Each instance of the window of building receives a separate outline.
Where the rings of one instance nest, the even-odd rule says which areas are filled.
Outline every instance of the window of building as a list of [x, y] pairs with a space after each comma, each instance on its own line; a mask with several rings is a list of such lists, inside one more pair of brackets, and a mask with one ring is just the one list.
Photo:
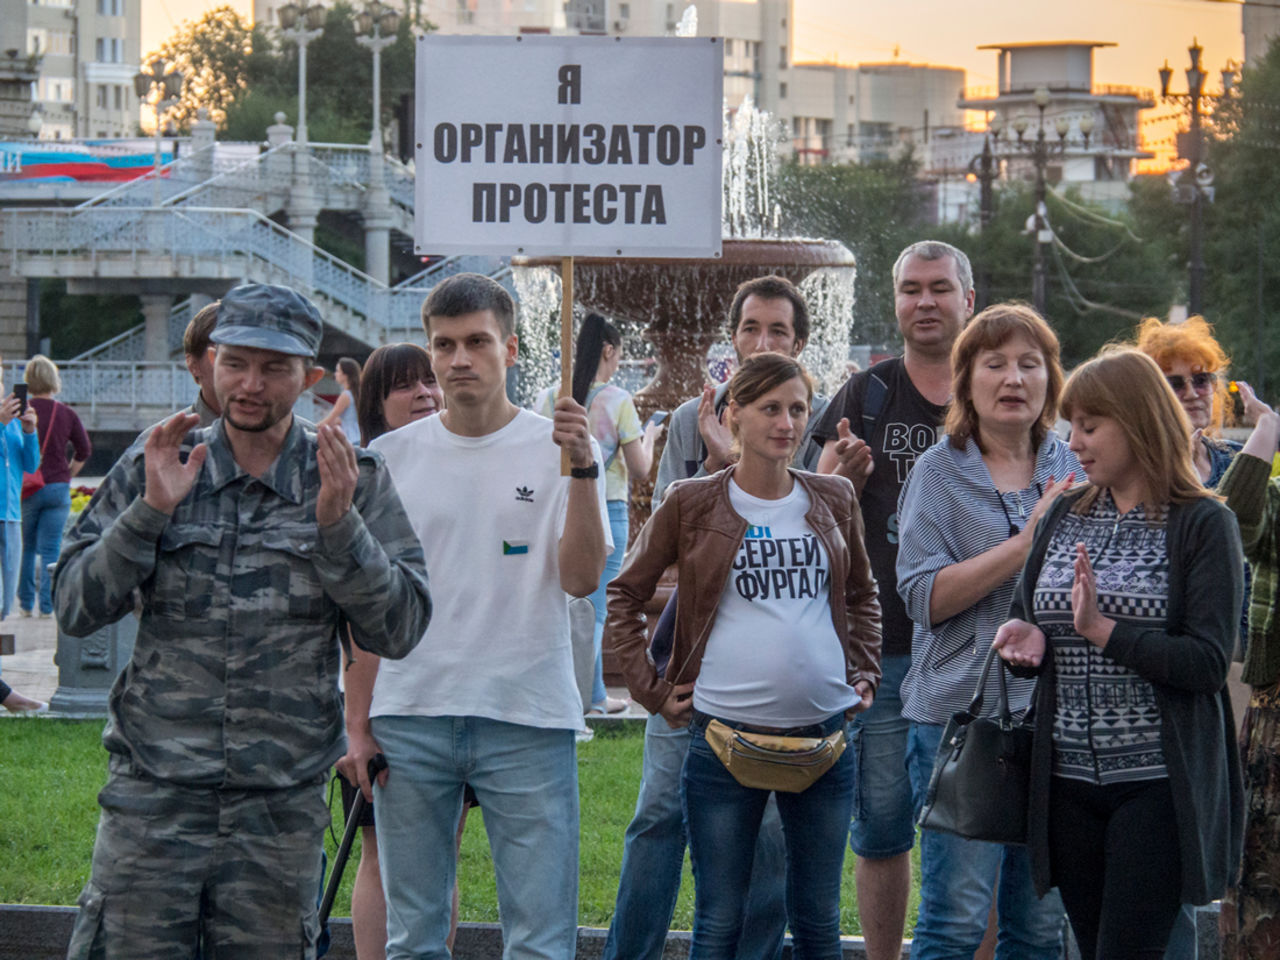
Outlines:
[[47, 51], [48, 45], [47, 31], [39, 28], [27, 28], [27, 54], [32, 55], [40, 54]]
[[726, 57], [732, 56], [733, 51], [733, 42], [732, 38], [726, 38], [724, 41], [724, 52]]
[[786, 99], [787, 95], [787, 82], [781, 82], [779, 86], [779, 99]]
[[779, 61], [779, 66], [784, 69], [788, 66], [787, 59], [787, 47], [783, 45], [780, 46]]
[[630, 18], [630, 3], [619, 3], [618, 12], [620, 18], [625, 20]]
[[96, 106], [102, 109], [106, 109], [108, 105], [108, 87], [104, 84], [98, 84], [96, 91]]
[[98, 37], [95, 46], [95, 61], [117, 63], [123, 62], [123, 38], [106, 38]]
[[123, 91], [123, 86], [117, 84], [114, 88], [114, 109], [119, 110], [123, 109], [124, 98]]

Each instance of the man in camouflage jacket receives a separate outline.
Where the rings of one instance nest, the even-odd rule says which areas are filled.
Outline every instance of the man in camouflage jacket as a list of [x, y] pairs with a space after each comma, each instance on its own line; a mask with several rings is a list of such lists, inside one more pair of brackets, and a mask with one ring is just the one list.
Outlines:
[[110, 759], [90, 879], [83, 892], [69, 957], [111, 960], [190, 960], [200, 948], [203, 960], [314, 958], [322, 836], [330, 817], [322, 796], [327, 770], [343, 752], [343, 723], [337, 688], [339, 630], [349, 624], [355, 642], [382, 657], [402, 658], [417, 644], [431, 617], [423, 553], [380, 457], [352, 447], [338, 428], [311, 431], [292, 417], [293, 403], [323, 372], [311, 365], [321, 339], [322, 321], [310, 301], [283, 287], [247, 284], [223, 299], [215, 332], [214, 383], [223, 418], [200, 430], [197, 415], [179, 413], [153, 430], [118, 461], [68, 537], [54, 580], [59, 627], [81, 637], [132, 612], [135, 590], [141, 591], [142, 611], [134, 655], [112, 690], [104, 743]]

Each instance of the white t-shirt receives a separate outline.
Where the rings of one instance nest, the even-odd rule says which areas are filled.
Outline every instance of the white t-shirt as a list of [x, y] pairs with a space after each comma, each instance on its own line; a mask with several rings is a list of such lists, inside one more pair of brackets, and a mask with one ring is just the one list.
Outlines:
[[[559, 585], [558, 553], [571, 480], [560, 475], [560, 448], [552, 442], [552, 421], [523, 409], [499, 431], [474, 439], [447, 431], [439, 416], [422, 419], [378, 438], [370, 447], [383, 455], [412, 524], [424, 548], [434, 614], [422, 640], [404, 660], [381, 660], [369, 715], [478, 716], [535, 727], [576, 729], [582, 726], [582, 705], [573, 670], [567, 595]], [[597, 482], [598, 504], [608, 546], [611, 550], [603, 476]]]
[[858, 693], [847, 683], [845, 650], [835, 631], [829, 604], [830, 560], [822, 543], [804, 520], [811, 501], [798, 481], [786, 497], [767, 501], [748, 494], [731, 478], [728, 486], [731, 505], [749, 524], [721, 597], [716, 617], [709, 635], [693, 695], [693, 707], [714, 717], [771, 727], [794, 727], [815, 724], [858, 703]]

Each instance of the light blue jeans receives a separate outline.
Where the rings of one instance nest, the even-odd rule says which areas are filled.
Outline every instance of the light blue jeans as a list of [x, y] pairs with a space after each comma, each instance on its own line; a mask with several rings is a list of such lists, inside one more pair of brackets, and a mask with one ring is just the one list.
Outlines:
[[[35, 609], [37, 576], [39, 580], [39, 612], [46, 614], [52, 614], [51, 578], [48, 572], [48, 565], [56, 562], [59, 556], [65, 524], [70, 512], [70, 483], [47, 484], [22, 503], [22, 548], [18, 595], [20, 609], [30, 612]], [[38, 570], [36, 562], [37, 553], [40, 558]]]
[[10, 615], [17, 584], [19, 566], [22, 549], [21, 521], [0, 521], [0, 535], [3, 539], [0, 549], [0, 575], [3, 579], [2, 588], [4, 594], [0, 598], [0, 619], [6, 618]]
[[[626, 830], [622, 865], [615, 909], [603, 952], [603, 960], [661, 960], [679, 891], [686, 841], [681, 802], [681, 774], [691, 737], [688, 728], [672, 729], [660, 715], [653, 715], [647, 720], [640, 790], [633, 819]], [[738, 960], [780, 960], [786, 924], [785, 885], [785, 850], [776, 802], [768, 803], [757, 841], [744, 925], [737, 952]]]
[[628, 503], [622, 500], [608, 500], [607, 506], [614, 549], [608, 557], [596, 591], [590, 595], [590, 601], [593, 605], [595, 614], [594, 641], [594, 669], [591, 701], [593, 706], [603, 705], [608, 694], [603, 680], [602, 659], [602, 640], [607, 610], [606, 588], [608, 583], [617, 576], [621, 568], [626, 550], [629, 532]]
[[[921, 885], [920, 906], [911, 949], [912, 960], [971, 960], [985, 933], [992, 896], [996, 896], [998, 923], [996, 960], [1057, 960], [1061, 956], [1064, 909], [1056, 888], [1041, 900], [1035, 893], [1026, 848], [968, 840], [933, 830], [920, 830]], [[944, 726], [912, 722], [908, 752], [913, 783], [928, 785]], [[924, 789], [915, 798], [917, 814], [923, 803]]]
[[386, 787], [375, 788], [375, 817], [383, 887], [387, 905], [387, 960], [451, 960], [446, 947], [456, 869], [455, 838], [465, 784], [470, 784], [479, 799], [493, 859], [505, 955], [510, 960], [573, 960], [576, 951], [577, 925], [579, 818], [576, 749], [573, 730], [542, 729], [476, 717], [425, 717], [383, 716], [372, 718], [372, 732], [387, 759], [390, 771]]

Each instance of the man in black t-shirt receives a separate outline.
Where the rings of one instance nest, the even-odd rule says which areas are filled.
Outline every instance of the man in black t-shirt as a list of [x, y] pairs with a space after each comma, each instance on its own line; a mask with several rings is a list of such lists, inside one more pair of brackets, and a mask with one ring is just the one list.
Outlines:
[[904, 248], [894, 266], [895, 310], [904, 343], [903, 356], [884, 360], [850, 378], [832, 400], [812, 435], [824, 446], [818, 472], [845, 474], [858, 490], [871, 566], [879, 585], [883, 621], [882, 680], [873, 706], [854, 721], [858, 731], [858, 794], [849, 844], [857, 856], [856, 879], [859, 911], [868, 960], [898, 960], [911, 881], [909, 853], [914, 841], [913, 793], [907, 769], [909, 723], [901, 715], [900, 684], [910, 664], [912, 623], [898, 594], [895, 568], [898, 548], [897, 513], [898, 495], [917, 457], [938, 440], [951, 392], [950, 351], [974, 307], [971, 263], [962, 251], [943, 242], [923, 241]]

